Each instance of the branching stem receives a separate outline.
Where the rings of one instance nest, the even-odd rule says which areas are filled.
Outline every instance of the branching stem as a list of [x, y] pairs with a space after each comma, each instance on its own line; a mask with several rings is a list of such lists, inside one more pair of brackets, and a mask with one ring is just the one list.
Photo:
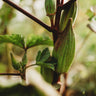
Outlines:
[[11, 6], [19, 11], [25, 15], [33, 20], [37, 23], [39, 24], [50, 32], [54, 32], [53, 31], [51, 28], [50, 26], [49, 28], [49, 26], [45, 24], [41, 21], [26, 11], [17, 5], [12, 2], [13, 1], [7, 0], [2, 0], [7, 3]]
[[33, 66], [36, 66], [38, 64], [33, 64], [26, 66], [26, 69]]

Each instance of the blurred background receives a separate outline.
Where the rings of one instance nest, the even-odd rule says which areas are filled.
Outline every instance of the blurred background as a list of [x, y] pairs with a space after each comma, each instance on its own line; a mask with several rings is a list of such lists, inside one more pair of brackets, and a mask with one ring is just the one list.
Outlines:
[[[68, 73], [67, 83], [69, 88], [68, 93], [69, 94], [75, 94], [70, 96], [74, 96], [83, 96], [96, 96], [96, 16], [95, 18], [96, 12], [96, 0], [78, 0], [78, 12], [76, 21], [74, 26], [73, 26], [76, 39], [76, 52], [73, 64], [70, 69]], [[39, 25], [21, 13], [14, 9], [10, 7], [6, 4], [0, 0], [0, 35], [11, 34], [22, 34], [25, 38], [25, 39], [30, 37], [33, 34], [42, 36], [46, 37], [47, 36], [51, 38], [52, 40], [52, 34], [47, 31]], [[46, 15], [44, 7], [44, 0], [11, 0], [27, 11], [35, 16], [41, 20], [45, 23], [49, 25], [50, 25], [50, 21], [48, 17]], [[21, 59], [22, 56], [24, 52], [23, 51], [23, 50], [16, 46], [14, 46], [10, 44], [0, 44], [0, 73], [8, 72], [12, 72], [14, 71], [12, 68], [10, 58], [10, 51], [13, 51], [17, 58], [17, 59]], [[49, 46], [37, 46], [39, 47], [34, 47], [29, 49], [28, 52], [27, 57], [28, 55], [28, 63], [33, 62], [34, 62], [37, 54], [38, 50], [43, 50], [41, 49]], [[49, 48], [52, 53], [52, 47], [49, 47]], [[90, 25], [88, 28], [88, 24]]]

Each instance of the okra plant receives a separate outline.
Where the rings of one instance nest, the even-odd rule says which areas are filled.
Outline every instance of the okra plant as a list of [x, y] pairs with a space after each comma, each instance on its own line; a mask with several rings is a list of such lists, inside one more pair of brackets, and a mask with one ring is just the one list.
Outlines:
[[23, 36], [17, 34], [9, 35], [3, 35], [5, 36], [0, 35], [0, 43], [11, 43], [24, 49], [25, 53], [20, 62], [17, 61], [14, 56], [13, 53], [10, 53], [10, 54], [12, 61], [12, 65], [14, 68], [14, 69], [19, 71], [20, 73], [21, 78], [25, 80], [26, 79], [25, 76], [26, 68], [29, 67], [25, 64], [27, 64], [27, 50], [32, 47], [39, 45], [49, 45], [53, 46], [53, 51], [51, 56], [48, 47], [41, 51], [41, 49], [38, 53], [36, 59], [36, 64], [33, 65], [36, 65], [41, 66], [41, 74], [46, 81], [53, 85], [57, 83], [59, 79], [61, 74], [63, 74], [67, 73], [72, 63], [74, 57], [75, 51], [75, 38], [73, 30], [73, 26], [75, 22], [77, 10], [77, 1], [75, 0], [71, 0], [66, 3], [64, 3], [64, 0], [45, 0], [45, 4], [46, 16], [48, 16], [51, 24], [51, 26], [45, 24], [41, 21], [21, 8], [17, 5], [12, 2], [13, 1], [7, 0], [2, 0], [7, 3], [14, 8], [18, 10], [34, 21], [36, 22], [47, 30], [52, 33], [53, 39], [53, 41], [48, 38], [44, 38], [39, 36], [32, 36], [30, 40], [28, 39], [25, 41]]

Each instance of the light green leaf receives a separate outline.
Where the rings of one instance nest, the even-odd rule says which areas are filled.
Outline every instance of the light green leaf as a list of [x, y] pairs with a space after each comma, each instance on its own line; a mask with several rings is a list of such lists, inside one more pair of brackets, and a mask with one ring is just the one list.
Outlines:
[[17, 62], [14, 57], [12, 53], [10, 53], [11, 57], [12, 65], [15, 70], [19, 70], [21, 66], [20, 67], [20, 63]]
[[25, 48], [24, 43], [24, 37], [20, 36], [22, 35], [17, 34], [14, 34], [10, 35], [0, 35], [0, 43], [11, 43], [18, 46], [22, 48]]
[[26, 46], [28, 48], [29, 48], [40, 45], [47, 45], [52, 46], [53, 45], [53, 41], [48, 38], [44, 38], [40, 36], [37, 36], [33, 35], [31, 36], [27, 39]]

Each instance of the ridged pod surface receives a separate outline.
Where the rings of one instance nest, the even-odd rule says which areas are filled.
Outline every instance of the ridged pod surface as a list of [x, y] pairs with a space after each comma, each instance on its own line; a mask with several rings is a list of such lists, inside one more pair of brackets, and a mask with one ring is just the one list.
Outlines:
[[71, 25], [73, 25], [76, 17], [77, 9], [77, 2], [75, 2], [77, 1], [73, 2], [70, 4], [68, 5], [70, 6], [65, 7], [67, 8], [63, 10], [62, 13], [59, 26], [59, 30], [60, 32], [65, 31], [63, 30], [67, 27], [66, 26], [68, 23], [69, 18], [72, 18], [73, 22], [73, 24]]
[[47, 16], [50, 16], [48, 17], [53, 18], [55, 16], [53, 15], [55, 12], [55, 4], [54, 0], [45, 0], [45, 8]]
[[63, 33], [61, 33], [61, 34], [56, 41], [54, 47], [53, 53], [53, 57], [57, 59], [58, 62], [56, 68], [56, 72], [60, 73], [67, 72], [71, 64], [74, 57], [75, 49], [75, 38], [72, 27], [72, 21], [73, 20], [69, 19], [67, 26], [65, 29]]

